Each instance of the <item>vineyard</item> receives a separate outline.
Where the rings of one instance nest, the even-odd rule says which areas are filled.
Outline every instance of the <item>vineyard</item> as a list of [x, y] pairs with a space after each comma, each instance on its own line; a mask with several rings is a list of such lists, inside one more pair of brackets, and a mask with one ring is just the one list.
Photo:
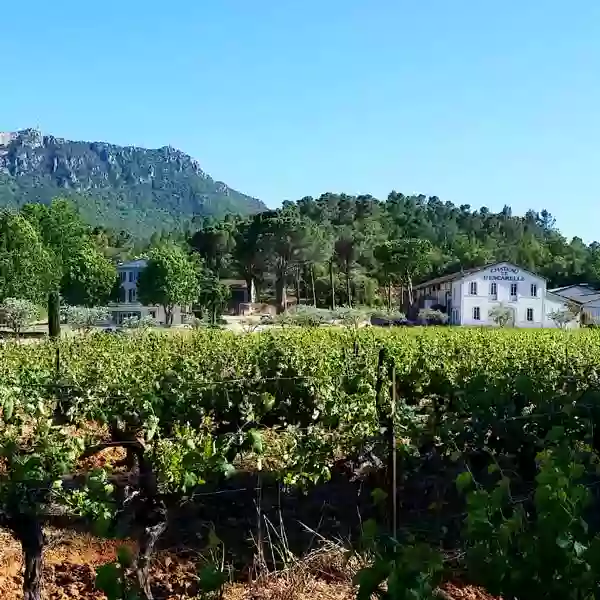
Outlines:
[[100, 565], [95, 572], [95, 586], [111, 600], [160, 597], [165, 593], [152, 578], [152, 564], [161, 548], [176, 539], [180, 546], [199, 551], [192, 593], [199, 597], [221, 597], [228, 582], [286, 568], [290, 556], [307, 552], [317, 540], [346, 540], [357, 564], [354, 581], [359, 598], [422, 599], [445, 596], [443, 581], [468, 581], [506, 599], [539, 597], [540, 585], [549, 599], [596, 599], [600, 582], [599, 492], [600, 486], [600, 335], [595, 331], [538, 331], [426, 328], [389, 331], [369, 329], [293, 328], [241, 336], [216, 330], [172, 337], [146, 333], [128, 337], [95, 334], [35, 345], [5, 344], [0, 351], [0, 525], [23, 547], [23, 597], [30, 600], [42, 598], [45, 527], [76, 528], [107, 539], [126, 539], [116, 561]]

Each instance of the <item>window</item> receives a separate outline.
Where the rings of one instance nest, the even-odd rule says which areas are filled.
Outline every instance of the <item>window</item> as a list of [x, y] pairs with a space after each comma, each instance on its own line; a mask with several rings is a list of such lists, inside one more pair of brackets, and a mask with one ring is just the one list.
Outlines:
[[156, 319], [156, 311], [154, 310], [149, 310], [149, 314], [152, 319]]
[[531, 296], [533, 297], [537, 297], [537, 284], [531, 284]]
[[473, 307], [473, 319], [477, 321], [481, 321], [480, 307], [476, 306], [477, 307]]
[[518, 287], [516, 283], [512, 283], [510, 289], [510, 293], [511, 297], [517, 297]]
[[119, 274], [121, 283], [126, 281], [126, 272], [122, 271]]
[[533, 322], [534, 318], [534, 313], [533, 308], [527, 308], [526, 318], [528, 322]]
[[476, 281], [472, 281], [469, 285], [469, 291], [470, 295], [477, 295], [477, 283]]
[[128, 291], [128, 301], [131, 303], [135, 301], [135, 290], [134, 288], [130, 288]]
[[129, 271], [129, 282], [133, 282], [134, 280], [134, 273], [133, 271]]
[[497, 283], [494, 282], [490, 284], [490, 295], [494, 297], [498, 296], [497, 295]]

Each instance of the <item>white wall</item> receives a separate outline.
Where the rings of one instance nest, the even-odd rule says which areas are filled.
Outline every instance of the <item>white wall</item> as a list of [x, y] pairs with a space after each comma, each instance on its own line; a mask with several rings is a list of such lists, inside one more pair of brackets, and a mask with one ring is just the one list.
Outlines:
[[[544, 326], [546, 295], [546, 283], [544, 279], [507, 263], [503, 263], [466, 276], [460, 281], [462, 292], [460, 296], [461, 325], [495, 325], [489, 316], [489, 311], [496, 306], [503, 305], [514, 310], [514, 326], [519, 327], [539, 328]], [[517, 298], [511, 298], [511, 284], [517, 284]], [[477, 295], [471, 295], [471, 282], [477, 282]], [[494, 299], [491, 294], [491, 286], [495, 282], [497, 289], [497, 295]], [[533, 309], [533, 321], [527, 321], [527, 309]], [[474, 318], [474, 307], [479, 307], [480, 315], [480, 321]], [[531, 284], [537, 285], [537, 295], [533, 298], [531, 291]]]
[[[547, 316], [556, 311], [562, 311], [568, 309], [568, 305], [565, 300], [554, 295], [548, 295], [546, 299], [544, 326], [546, 328], [559, 328], [559, 326]], [[579, 319], [576, 319], [566, 326], [570, 329], [579, 327]]]
[[450, 324], [460, 324], [461, 320], [462, 308], [462, 280], [452, 281], [452, 288], [451, 305], [452, 307], [450, 317]]

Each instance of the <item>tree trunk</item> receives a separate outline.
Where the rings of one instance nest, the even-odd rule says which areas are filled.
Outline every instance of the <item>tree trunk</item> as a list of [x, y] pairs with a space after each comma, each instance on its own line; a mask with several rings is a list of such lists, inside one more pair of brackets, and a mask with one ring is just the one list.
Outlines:
[[312, 263], [310, 266], [310, 278], [311, 282], [312, 298], [313, 305], [316, 309], [317, 305], [317, 302], [315, 286], [314, 271], [314, 266]]
[[41, 525], [39, 521], [36, 517], [29, 515], [19, 515], [11, 520], [9, 526], [21, 544], [23, 553], [24, 570], [23, 589], [23, 596], [24, 600], [41, 600], [42, 578], [42, 568], [44, 537]]
[[285, 274], [281, 272], [277, 274], [276, 285], [276, 294], [277, 312], [280, 314], [286, 311], [287, 307], [287, 298], [286, 289]]
[[345, 272], [346, 284], [346, 288], [348, 307], [352, 307], [352, 297], [351, 288], [350, 269], [349, 265], [347, 262]]
[[412, 278], [409, 277], [407, 281], [408, 300], [409, 308], [409, 309], [413, 307], [412, 306], [414, 301], [413, 296], [413, 291]]
[[150, 573], [151, 559], [157, 540], [167, 528], [166, 509], [161, 501], [157, 505], [148, 507], [150, 515], [146, 514], [145, 516], [149, 516], [151, 521], [144, 529], [138, 541], [139, 547], [136, 565], [136, 573], [139, 584], [144, 600], [152, 600], [153, 597], [150, 585]]
[[298, 265], [296, 269], [295, 285], [296, 301], [296, 306], [299, 306], [300, 304], [301, 299], [300, 295], [301, 281], [300, 270], [300, 266]]
[[330, 280], [331, 298], [331, 308], [334, 312], [336, 308], [335, 288], [333, 268], [333, 260], [329, 260], [329, 276]]
[[391, 312], [392, 306], [392, 285], [391, 281], [392, 280], [388, 281], [387, 290], [388, 291], [387, 298], [388, 312]]
[[173, 319], [173, 308], [174, 307], [170, 306], [163, 305], [163, 307], [165, 314], [165, 324], [167, 327], [171, 327]]
[[245, 278], [247, 289], [247, 301], [252, 304], [256, 302], [256, 291], [254, 282], [254, 278], [250, 276]]
[[50, 292], [48, 299], [48, 321], [49, 337], [54, 340], [59, 339], [61, 334], [60, 319], [60, 297], [58, 292]]

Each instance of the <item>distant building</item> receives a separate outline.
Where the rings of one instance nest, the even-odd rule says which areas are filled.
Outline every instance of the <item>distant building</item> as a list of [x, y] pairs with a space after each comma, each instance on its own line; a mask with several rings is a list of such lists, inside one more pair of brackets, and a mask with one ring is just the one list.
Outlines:
[[578, 307], [581, 313], [583, 322], [588, 324], [593, 323], [600, 324], [600, 291], [589, 284], [583, 283], [560, 287], [551, 290], [552, 294], [567, 300], [574, 305]]
[[[144, 259], [139, 259], [117, 265], [118, 276], [121, 284], [119, 302], [109, 304], [114, 323], [120, 325], [124, 319], [133, 317], [140, 318], [150, 316], [160, 324], [166, 324], [166, 315], [163, 307], [159, 305], [143, 305], [138, 299], [137, 283], [141, 272], [146, 268], [148, 262]], [[173, 311], [173, 325], [186, 323], [189, 316], [189, 312], [186, 307], [176, 306]]]
[[[415, 286], [414, 291], [416, 308], [429, 308], [438, 309], [448, 314], [450, 324], [459, 325], [493, 325], [495, 321], [488, 315], [493, 308], [503, 306], [511, 311], [511, 325], [526, 328], [553, 328], [558, 326], [548, 317], [553, 311], [566, 309], [569, 303], [567, 298], [548, 292], [545, 278], [534, 274], [516, 265], [503, 262], [466, 270], [433, 279]], [[579, 326], [576, 321], [570, 327]]]

